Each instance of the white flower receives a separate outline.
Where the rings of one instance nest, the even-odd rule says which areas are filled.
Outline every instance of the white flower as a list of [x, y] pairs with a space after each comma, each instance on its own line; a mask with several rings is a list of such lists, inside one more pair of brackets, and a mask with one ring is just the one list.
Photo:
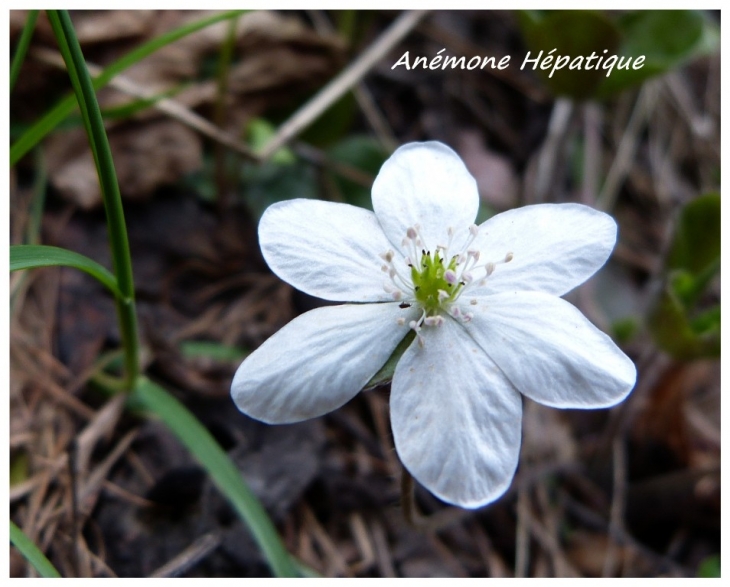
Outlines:
[[608, 259], [616, 240], [616, 225], [610, 216], [579, 204], [545, 204], [528, 206], [499, 214], [476, 227], [478, 196], [476, 184], [457, 155], [440, 142], [410, 143], [398, 149], [383, 165], [372, 187], [373, 212], [344, 204], [300, 199], [273, 204], [263, 215], [259, 228], [260, 245], [267, 263], [278, 276], [300, 290], [323, 299], [355, 303], [318, 308], [293, 320], [252, 353], [239, 368], [232, 383], [232, 396], [240, 411], [267, 423], [289, 423], [319, 416], [346, 404], [374, 376], [411, 328], [418, 334], [397, 364], [391, 387], [391, 420], [397, 454], [413, 477], [442, 500], [467, 508], [479, 507], [499, 497], [509, 486], [517, 465], [521, 438], [522, 394], [542, 404], [560, 408], [604, 408], [622, 401], [635, 384], [636, 368], [607, 335], [595, 328], [573, 305], [559, 298], [594, 274]]

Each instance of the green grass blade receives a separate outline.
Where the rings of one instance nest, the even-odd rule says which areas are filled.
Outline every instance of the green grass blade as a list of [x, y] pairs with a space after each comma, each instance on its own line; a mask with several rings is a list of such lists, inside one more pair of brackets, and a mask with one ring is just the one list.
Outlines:
[[208, 472], [216, 486], [226, 496], [247, 525], [269, 562], [272, 572], [279, 577], [290, 577], [297, 576], [297, 570], [289, 554], [284, 547], [274, 526], [260, 502], [244, 482], [240, 472], [209, 432], [184, 405], [162, 388], [145, 377], [140, 377], [132, 397], [141, 401], [144, 406], [159, 417], [188, 449]]
[[16, 82], [23, 62], [29, 46], [39, 13], [39, 10], [30, 10], [29, 12], [11, 64], [10, 73], [10, 89], [11, 93]]
[[82, 120], [90, 145], [95, 164], [98, 170], [100, 164], [95, 137], [91, 124], [90, 114], [87, 102], [83, 97], [83, 90], [80, 80], [79, 65], [72, 54], [71, 49], [58, 13], [60, 11], [54, 11], [48, 10], [47, 16], [57, 40], [60, 52], [67, 67], [68, 73], [81, 114]]
[[43, 553], [23, 531], [11, 520], [10, 523], [10, 541], [32, 565], [43, 578], [62, 578], [58, 571]]
[[95, 278], [112, 292], [114, 296], [121, 299], [123, 296], [112, 273], [94, 260], [73, 251], [57, 247], [42, 245], [11, 245], [10, 250], [10, 271], [51, 266], [66, 266], [75, 268], [85, 272]]
[[[226, 20], [247, 12], [246, 10], [235, 10], [221, 13], [185, 25], [158, 37], [142, 45], [108, 66], [93, 82], [94, 88], [98, 90], [108, 84], [115, 76], [163, 47], [188, 35], [219, 22]], [[61, 101], [44, 116], [28, 129], [24, 133], [12, 146], [10, 150], [10, 166], [14, 165], [72, 112], [76, 106], [75, 96], [71, 95]]]
[[80, 108], [96, 164], [107, 221], [114, 273], [117, 285], [123, 296], [117, 299], [116, 305], [123, 347], [125, 352], [125, 372], [129, 388], [133, 386], [139, 373], [139, 345], [132, 264], [121, 196], [110, 147], [93, 84], [68, 12], [63, 10], [57, 11], [49, 10], [47, 14], [65, 61]]

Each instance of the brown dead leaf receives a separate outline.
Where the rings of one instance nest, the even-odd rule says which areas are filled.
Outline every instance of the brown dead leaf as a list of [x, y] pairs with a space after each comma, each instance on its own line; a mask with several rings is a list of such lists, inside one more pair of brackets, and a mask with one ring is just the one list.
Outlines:
[[524, 399], [522, 457], [525, 461], [538, 462], [555, 462], [564, 463], [576, 461], [577, 449], [576, 443], [568, 423], [560, 412], [526, 399]]
[[[335, 36], [323, 36], [313, 31], [298, 18], [270, 12], [253, 12], [240, 16], [236, 30], [237, 44], [229, 76], [226, 130], [241, 128], [245, 121], [269, 108], [289, 104], [293, 97], [313, 90], [330, 77], [344, 60], [343, 43]], [[151, 107], [123, 123], [108, 122], [108, 132], [122, 196], [142, 200], [159, 187], [175, 182], [201, 165], [202, 147], [199, 135], [181, 124], [167, 119]], [[164, 47], [126, 71], [124, 75], [147, 93], [177, 91], [173, 99], [186, 108], [209, 108], [205, 116], [210, 118], [218, 93], [217, 82], [213, 77], [201, 82], [195, 82], [205, 59], [215, 59], [228, 34], [229, 22], [221, 22]], [[63, 197], [84, 209], [91, 209], [101, 204], [98, 180], [84, 132], [77, 130], [53, 134], [46, 143], [51, 182]], [[123, 17], [125, 30], [105, 40], [103, 33], [114, 15], [107, 13], [77, 16], [86, 45], [98, 42], [86, 52], [91, 62], [97, 57], [101, 66], [127, 52], [129, 43], [121, 42], [121, 36], [141, 34], [147, 25], [146, 38], [154, 37], [190, 21], [202, 19], [207, 12], [160, 11]], [[137, 99], [107, 87], [99, 94], [100, 103], [107, 108], [125, 104]]]
[[[109, 139], [122, 195], [127, 198], [140, 199], [148, 196], [161, 186], [176, 182], [183, 176], [200, 168], [202, 161], [201, 139], [197, 134], [180, 123], [166, 119], [160, 119], [141, 125], [124, 125], [109, 133]], [[55, 134], [47, 140], [48, 167], [51, 181], [62, 197], [84, 209], [91, 209], [101, 204], [101, 194], [95, 166], [83, 131], [77, 130]]]
[[140, 37], [149, 33], [155, 21], [154, 11], [148, 10], [94, 10], [90, 11], [73, 11], [71, 14], [77, 36], [81, 45], [104, 42], [108, 43]]
[[[592, 533], [578, 530], [571, 534], [570, 542], [566, 552], [568, 559], [585, 575], [591, 577], [601, 577], [609, 546], [610, 539], [604, 534]], [[630, 549], [624, 546], [617, 546], [614, 553], [620, 569], [631, 554]]]

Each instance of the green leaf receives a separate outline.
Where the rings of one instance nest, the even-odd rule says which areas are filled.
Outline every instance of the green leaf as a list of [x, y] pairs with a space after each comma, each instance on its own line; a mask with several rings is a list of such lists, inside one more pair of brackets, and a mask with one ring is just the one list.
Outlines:
[[[263, 150], [276, 133], [276, 129], [274, 125], [267, 120], [260, 118], [253, 118], [248, 124], [246, 131], [246, 135], [247, 141], [254, 152], [259, 153]], [[271, 156], [269, 161], [278, 164], [289, 164], [296, 162], [296, 157], [289, 147], [282, 147]]]
[[184, 341], [180, 343], [180, 350], [183, 357], [190, 358], [204, 358], [228, 362], [241, 361], [250, 353], [242, 348], [226, 345], [212, 341]]
[[[519, 13], [521, 28], [532, 60], [542, 52], [543, 60], [554, 48], [553, 62], [547, 70], [537, 69], [544, 81], [555, 94], [568, 96], [574, 99], [581, 100], [592, 97], [606, 74], [601, 70], [585, 70], [585, 58], [581, 69], [569, 70], [567, 66], [548, 77], [558, 56], [569, 56], [573, 59], [580, 56], [587, 57], [594, 53], [599, 56], [614, 54], [618, 48], [621, 34], [614, 22], [601, 12], [588, 10], [572, 10], [570, 11], [549, 11], [545, 12], [533, 11]], [[533, 70], [532, 61], [524, 67]]]
[[269, 563], [273, 574], [279, 577], [297, 577], [298, 570], [282, 543], [272, 522], [260, 502], [245, 483], [240, 471], [208, 431], [188, 409], [164, 389], [143, 376], [139, 378], [132, 397], [138, 400], [163, 421], [208, 472], [213, 482], [228, 499], [245, 522]]
[[623, 318], [614, 321], [611, 326], [612, 328], [612, 337], [620, 344], [625, 344], [632, 340], [639, 330], [639, 324], [636, 318], [630, 316]]
[[348, 92], [335, 102], [320, 116], [301, 133], [301, 140], [305, 142], [321, 148], [327, 147], [339, 140], [349, 131], [352, 125], [357, 106], [353, 92]]
[[41, 577], [48, 578], [61, 578], [61, 574], [57, 570], [43, 553], [27, 535], [11, 520], [10, 523], [10, 541], [31, 564], [34, 567]]
[[696, 306], [708, 286], [720, 269], [720, 194], [712, 193], [700, 197], [686, 204], [680, 211], [674, 237], [667, 259], [665, 283], [661, 292], [653, 304], [648, 317], [649, 330], [658, 346], [678, 359], [688, 360], [703, 357], [720, 357], [720, 306], [705, 308], [698, 315]]
[[265, 210], [272, 204], [277, 202], [295, 198], [304, 198], [317, 199], [320, 193], [316, 170], [310, 164], [297, 159], [294, 163], [278, 163], [270, 160], [262, 164], [247, 163], [243, 166], [242, 177], [241, 197], [255, 220], [258, 221]]
[[415, 332], [410, 331], [398, 345], [384, 365], [371, 379], [364, 387], [363, 390], [370, 390], [389, 383], [392, 381], [393, 375], [398, 362], [406, 350], [415, 338]]
[[[698, 56], [710, 54], [719, 49], [719, 26], [703, 12], [687, 10], [632, 11], [615, 18], [612, 14], [595, 11], [578, 10], [574, 11], [522, 11], [518, 13], [524, 37], [533, 59], [542, 49], [544, 58], [551, 49], [557, 49], [553, 55], [569, 55], [571, 59], [582, 56], [587, 57], [593, 53], [604, 57], [600, 69], [584, 70], [588, 63], [584, 58], [580, 69], [561, 69], [548, 79], [552, 67], [540, 72], [546, 83], [554, 93], [580, 100], [597, 97], [604, 98], [680, 66]], [[624, 66], [629, 57], [632, 64], [627, 68], [607, 70], [602, 67], [613, 54], [624, 58]], [[643, 55], [645, 59], [640, 69], [633, 69], [634, 60]], [[529, 63], [524, 69], [533, 69]]]
[[66, 266], [75, 268], [87, 273], [96, 279], [106, 287], [119, 299], [125, 298], [118, 287], [116, 279], [110, 271], [95, 261], [81, 254], [62, 248], [43, 245], [12, 245], [10, 249], [10, 271], [50, 266]]
[[[369, 175], [375, 176], [389, 155], [377, 140], [367, 135], [352, 135], [340, 141], [328, 149], [327, 153], [332, 160], [340, 163], [344, 163]], [[371, 189], [334, 173], [330, 173], [331, 178], [335, 182], [341, 193], [345, 202], [361, 207], [372, 210]]]
[[683, 207], [678, 218], [677, 227], [668, 257], [668, 268], [685, 270], [695, 276], [700, 275], [720, 258], [721, 230], [721, 202], [719, 193], [709, 193], [690, 202]]
[[690, 360], [700, 358], [714, 358], [720, 355], [719, 308], [716, 317], [718, 329], [713, 327], [714, 314], [702, 318], [698, 324], [694, 327], [688, 316], [688, 312], [668, 282], [656, 300], [648, 315], [647, 325], [658, 347], [680, 360]]
[[635, 58], [641, 55], [646, 57], [643, 67], [639, 69], [614, 69], [608, 78], [604, 78], [598, 92], [599, 97], [606, 97], [619, 91], [638, 84], [651, 77], [662, 74], [687, 62], [696, 57], [712, 53], [719, 49], [719, 27], [700, 11], [686, 10], [651, 10], [630, 12], [621, 16], [617, 22], [622, 38], [619, 55]]
[[714, 334], [719, 336], [721, 324], [721, 307], [717, 305], [701, 313], [691, 321], [691, 329], [698, 335], [706, 335]]
[[705, 557], [701, 562], [698, 569], [698, 577], [703, 578], [721, 578], [721, 563], [720, 554]]

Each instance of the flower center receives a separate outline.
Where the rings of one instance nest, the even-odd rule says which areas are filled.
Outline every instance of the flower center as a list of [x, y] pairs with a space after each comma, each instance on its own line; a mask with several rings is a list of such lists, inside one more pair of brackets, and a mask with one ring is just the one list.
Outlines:
[[438, 250], [432, 253], [426, 252], [422, 254], [420, 264], [411, 266], [411, 278], [413, 285], [413, 291], [415, 299], [424, 309], [427, 315], [436, 315], [439, 309], [446, 307], [457, 298], [465, 283], [457, 281], [458, 260], [455, 256], [448, 262], [440, 255]]
[[[475, 224], [469, 227], [470, 237], [460, 253], [450, 255], [454, 231], [450, 226], [447, 232], [448, 240], [446, 245], [439, 244], [431, 250], [420, 234], [419, 224], [409, 228], [402, 243], [405, 264], [409, 271], [395, 262], [395, 254], [392, 249], [380, 255], [385, 262], [381, 269], [390, 276], [390, 282], [384, 283], [384, 289], [397, 301], [401, 301], [404, 308], [416, 303], [422, 312], [419, 319], [411, 321], [408, 325], [417, 333], [420, 345], [424, 344], [420, 331], [422, 326], [440, 326], [444, 320], [443, 313], [463, 322], [469, 322], [473, 316], [470, 312], [461, 310], [454, 302], [470, 288], [483, 285], [498, 264], [510, 262], [514, 254], [508, 253], [501, 261], [478, 264], [481, 252], [469, 248], [478, 234], [478, 228]], [[405, 318], [398, 318], [399, 324], [405, 324]], [[474, 305], [478, 303], [476, 299], [472, 299], [469, 304]]]

